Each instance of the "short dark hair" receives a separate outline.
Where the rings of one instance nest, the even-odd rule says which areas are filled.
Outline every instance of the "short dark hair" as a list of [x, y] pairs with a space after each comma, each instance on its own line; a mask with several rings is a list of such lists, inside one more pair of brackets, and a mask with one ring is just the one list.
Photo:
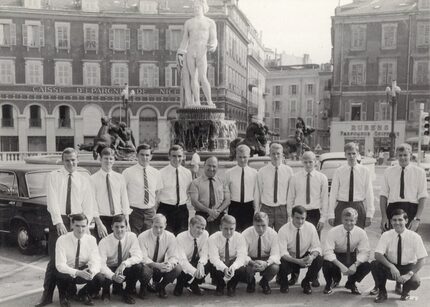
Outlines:
[[308, 213], [307, 212], [305, 208], [303, 206], [299, 205], [300, 206], [296, 206], [292, 208], [292, 215], [293, 217], [295, 213], [297, 213], [301, 215], [304, 214]]
[[102, 158], [104, 156], [111, 156], [115, 157], [115, 151], [111, 148], [107, 147], [103, 149], [100, 154], [100, 158]]
[[114, 223], [120, 223], [125, 222], [126, 226], [127, 224], [127, 220], [124, 214], [120, 214], [113, 216], [112, 221], [112, 225], [113, 227]]
[[267, 222], [269, 218], [268, 217], [267, 213], [260, 211], [259, 211], [255, 213], [253, 217], [253, 222], [259, 223], [260, 222]]
[[183, 147], [179, 145], [172, 145], [169, 150], [168, 155], [170, 155], [172, 151], [184, 151]]
[[70, 154], [75, 153], [77, 157], [78, 155], [78, 154], [77, 150], [71, 147], [68, 147], [64, 149], [61, 156], [63, 161], [64, 159], [64, 155], [66, 154]]
[[70, 216], [71, 221], [72, 225], [75, 221], [82, 221], [86, 220], [88, 225], [88, 219], [85, 214], [81, 213], [77, 214], [75, 214]]
[[225, 214], [221, 219], [221, 224], [236, 224], [236, 218], [231, 215]]
[[141, 144], [137, 147], [136, 152], [137, 155], [141, 150], [150, 150], [152, 154], [152, 149], [151, 145], [144, 143], [142, 144]]
[[390, 219], [395, 216], [400, 215], [406, 220], [408, 220], [408, 216], [406, 212], [402, 209], [396, 209], [392, 212]]

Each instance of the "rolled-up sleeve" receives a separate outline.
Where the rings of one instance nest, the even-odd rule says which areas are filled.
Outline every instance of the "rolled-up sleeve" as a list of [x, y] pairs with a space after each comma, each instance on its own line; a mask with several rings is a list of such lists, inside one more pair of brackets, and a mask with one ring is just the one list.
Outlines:
[[237, 252], [236, 259], [231, 266], [234, 270], [236, 270], [245, 265], [247, 258], [247, 247], [245, 238], [240, 234], [239, 233], [237, 240], [237, 244], [236, 249], [237, 247]]
[[142, 253], [142, 260], [143, 264], [149, 264], [153, 263], [153, 260], [149, 257], [147, 248], [145, 244], [145, 239], [142, 233], [138, 238], [139, 245]]
[[64, 236], [60, 237], [59, 237], [56, 243], [55, 252], [55, 265], [58, 272], [62, 273], [67, 274], [74, 278], [75, 277], [78, 270], [74, 269], [67, 265], [67, 260], [66, 251], [63, 247], [64, 243], [62, 241], [66, 238]]
[[290, 256], [288, 249], [287, 229], [286, 227], [283, 227], [279, 230], [278, 235], [278, 239], [280, 251], [280, 255], [281, 259], [283, 256]]
[[100, 261], [101, 265], [100, 272], [109, 279], [112, 279], [114, 272], [111, 271], [107, 265], [107, 254], [106, 252], [108, 248], [105, 241], [102, 240], [101, 242], [100, 240], [99, 247]]
[[214, 237], [210, 237], [208, 241], [209, 259], [212, 264], [213, 265], [214, 265], [216, 269], [220, 271], [224, 271], [227, 266], [221, 260], [219, 255], [219, 251], [217, 245], [216, 239]]
[[357, 260], [362, 263], [366, 262], [369, 260], [370, 252], [369, 240], [367, 235], [363, 230], [360, 235], [359, 242], [357, 248], [358, 249]]
[[279, 247], [278, 236], [274, 237], [272, 241], [270, 255], [268, 261], [268, 265], [275, 264], [280, 264], [280, 249]]
[[91, 252], [90, 255], [88, 263], [88, 268], [89, 268], [91, 272], [93, 277], [98, 273], [100, 272], [101, 262], [99, 251], [95, 237], [90, 236], [89, 243]]
[[418, 192], [417, 199], [419, 200], [423, 198], [428, 198], [427, 185], [427, 180], [425, 171], [421, 169], [420, 171], [420, 175], [418, 179]]
[[336, 258], [335, 251], [334, 253], [335, 247], [335, 235], [333, 231], [329, 231], [327, 234], [324, 246], [324, 251], [323, 255], [324, 259], [330, 262], [334, 261]]
[[124, 262], [126, 266], [126, 267], [130, 267], [141, 262], [143, 257], [142, 254], [142, 252], [140, 248], [139, 243], [135, 234], [133, 232], [133, 236], [131, 240], [131, 247], [129, 251], [129, 253], [130, 257], [126, 260]]
[[168, 243], [168, 247], [166, 253], [166, 258], [169, 263], [175, 266], [176, 265], [179, 263], [178, 256], [178, 248], [176, 238], [172, 235], [170, 236], [169, 234]]

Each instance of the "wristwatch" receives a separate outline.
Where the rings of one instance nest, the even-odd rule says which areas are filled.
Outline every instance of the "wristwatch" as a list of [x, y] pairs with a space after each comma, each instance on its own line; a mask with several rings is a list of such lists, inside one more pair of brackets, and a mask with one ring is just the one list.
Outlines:
[[420, 222], [420, 218], [416, 217], [415, 216], [413, 220]]

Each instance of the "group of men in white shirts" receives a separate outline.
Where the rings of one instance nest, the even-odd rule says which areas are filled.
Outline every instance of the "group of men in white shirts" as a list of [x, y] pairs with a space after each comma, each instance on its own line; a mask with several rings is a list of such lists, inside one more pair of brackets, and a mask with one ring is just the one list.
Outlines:
[[[386, 279], [394, 279], [402, 300], [408, 300], [410, 291], [419, 288], [418, 273], [427, 254], [420, 236], [416, 233], [427, 195], [426, 177], [423, 170], [410, 164], [411, 147], [404, 143], [397, 148], [398, 165], [386, 169], [380, 196], [383, 234], [375, 251], [375, 261], [369, 262], [370, 252], [369, 241], [364, 228], [371, 224], [375, 209], [371, 175], [367, 168], [357, 163], [358, 147], [353, 143], [345, 144], [345, 154], [348, 163], [335, 171], [329, 196], [327, 176], [315, 170], [316, 158], [312, 152], [307, 152], [302, 156], [303, 169], [294, 174], [291, 168], [283, 163], [283, 147], [273, 142], [270, 147], [270, 162], [258, 171], [248, 166], [250, 151], [246, 145], [237, 146], [237, 165], [226, 171], [224, 179], [217, 176], [218, 162], [216, 156], [206, 159], [202, 175], [193, 180], [190, 171], [181, 165], [184, 155], [182, 147], [174, 144], [169, 151], [169, 165], [159, 170], [151, 166], [152, 148], [144, 143], [137, 148], [137, 163], [120, 174], [112, 170], [115, 158], [112, 149], [104, 149], [101, 154], [101, 169], [90, 177], [77, 169], [78, 157], [74, 149], [68, 148], [62, 153], [63, 168], [53, 172], [47, 177], [47, 200], [52, 222], [50, 227], [48, 247], [50, 257], [45, 276], [43, 296], [37, 307], [51, 304], [54, 290], [58, 285], [61, 306], [70, 306], [73, 297], [91, 306], [102, 288], [101, 300], [110, 301], [111, 293], [120, 295], [125, 303], [135, 304], [134, 297], [145, 298], [147, 291], [157, 292], [159, 297], [167, 298], [166, 286], [176, 280], [174, 295], [180, 296], [186, 286], [196, 295], [202, 295], [201, 285], [209, 273], [216, 286], [215, 294], [234, 296], [238, 282], [247, 282], [247, 292], [256, 292], [256, 272], [260, 275], [259, 284], [264, 294], [271, 294], [269, 282], [277, 276], [281, 293], [289, 293], [289, 286], [296, 282], [301, 269], [307, 268], [307, 272], [301, 284], [304, 294], [312, 294], [312, 287], [319, 287], [318, 276], [321, 267], [326, 283], [324, 294], [330, 294], [344, 275], [348, 277], [345, 287], [355, 294], [361, 294], [356, 285], [371, 271], [375, 282], [375, 288], [370, 292], [377, 295], [375, 302], [387, 300]], [[332, 226], [321, 245], [320, 234], [327, 221]], [[93, 219], [96, 226], [96, 237], [89, 235], [88, 226]], [[188, 208], [191, 203], [196, 214], [190, 219]], [[77, 292], [75, 284], [87, 284]], [[141, 286], [136, 290], [138, 280]]]

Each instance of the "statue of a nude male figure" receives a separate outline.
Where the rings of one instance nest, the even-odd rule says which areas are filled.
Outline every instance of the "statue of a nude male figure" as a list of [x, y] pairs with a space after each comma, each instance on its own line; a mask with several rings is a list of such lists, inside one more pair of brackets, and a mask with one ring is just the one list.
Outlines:
[[177, 53], [177, 61], [179, 66], [182, 71], [182, 84], [184, 88], [185, 96], [185, 106], [197, 106], [201, 105], [200, 100], [200, 82], [209, 107], [216, 107], [212, 101], [211, 96], [211, 86], [207, 78], [207, 51], [214, 52], [217, 47], [217, 42], [216, 25], [214, 21], [204, 15], [209, 9], [206, 0], [195, 0], [194, 5], [194, 17], [186, 21], [184, 25], [184, 35]]

